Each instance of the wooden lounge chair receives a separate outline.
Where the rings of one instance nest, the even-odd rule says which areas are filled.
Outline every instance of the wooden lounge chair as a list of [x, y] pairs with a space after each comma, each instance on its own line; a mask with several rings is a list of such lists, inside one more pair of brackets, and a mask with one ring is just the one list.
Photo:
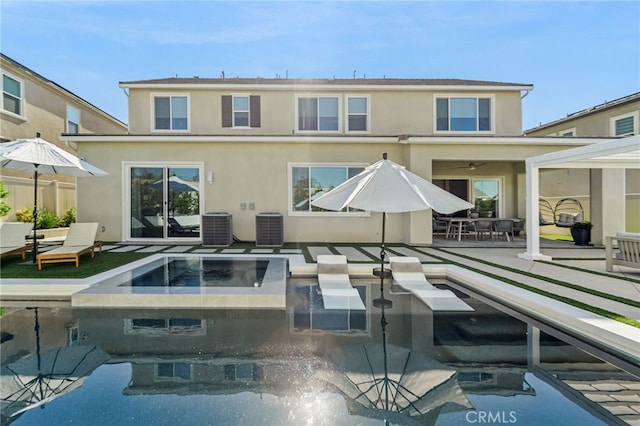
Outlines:
[[323, 299], [324, 308], [328, 310], [338, 309], [355, 310], [367, 310], [360, 296], [358, 290], [354, 288], [350, 282], [347, 263], [346, 256], [340, 255], [318, 255], [317, 260], [318, 281]]
[[37, 255], [38, 268], [42, 270], [42, 264], [49, 263], [75, 262], [76, 267], [79, 267], [80, 256], [86, 253], [90, 253], [93, 259], [97, 247], [101, 253], [102, 247], [101, 242], [95, 241], [98, 228], [98, 223], [74, 223], [71, 224], [66, 238], [62, 246]]
[[17, 222], [8, 222], [0, 224], [0, 251], [1, 257], [12, 255], [21, 255], [23, 260], [26, 258], [26, 252], [32, 248], [34, 244], [26, 242], [26, 237], [33, 228], [33, 224]]
[[422, 265], [417, 257], [390, 257], [390, 265], [394, 282], [395, 284], [416, 296], [434, 311], [473, 311], [473, 308], [457, 297], [452, 291], [439, 289], [435, 287], [428, 282], [424, 273]]

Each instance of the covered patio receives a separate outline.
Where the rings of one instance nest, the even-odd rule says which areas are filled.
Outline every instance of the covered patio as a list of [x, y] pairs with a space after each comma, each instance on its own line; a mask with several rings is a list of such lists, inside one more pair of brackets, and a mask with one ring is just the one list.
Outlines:
[[594, 243], [602, 245], [605, 236], [625, 231], [625, 202], [624, 169], [640, 169], [640, 136], [632, 136], [621, 139], [615, 139], [586, 146], [531, 157], [526, 160], [526, 207], [527, 217], [531, 219], [526, 221], [526, 252], [517, 254], [520, 258], [528, 260], [551, 260], [553, 257], [541, 253], [539, 236], [540, 232], [539, 218], [539, 170], [545, 168], [585, 168], [599, 171], [591, 179], [592, 190], [591, 195], [591, 221], [599, 232], [595, 234]]

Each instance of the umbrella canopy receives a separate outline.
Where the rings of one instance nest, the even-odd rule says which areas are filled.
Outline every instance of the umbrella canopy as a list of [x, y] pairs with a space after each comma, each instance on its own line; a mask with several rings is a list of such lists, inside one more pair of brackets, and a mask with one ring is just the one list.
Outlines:
[[39, 133], [36, 138], [30, 139], [20, 139], [10, 142], [4, 143], [0, 145], [0, 166], [27, 172], [36, 172], [41, 175], [44, 174], [58, 174], [78, 177], [107, 175], [107, 173], [51, 143], [39, 137]]
[[363, 171], [317, 199], [311, 201], [312, 205], [330, 210], [340, 210], [348, 206], [354, 208], [376, 212], [395, 213], [425, 210], [430, 208], [445, 215], [473, 207], [472, 204], [442, 189], [408, 170], [404, 167], [387, 159], [385, 152], [383, 159], [369, 166]]
[[320, 378], [334, 385], [350, 400], [354, 401], [375, 417], [398, 420], [398, 413], [412, 419], [429, 417], [440, 412], [474, 408], [457, 383], [456, 371], [427, 356], [396, 345], [385, 345], [368, 343], [338, 347], [326, 354], [330, 361], [328, 368], [319, 373]]
[[34, 222], [33, 235], [33, 262], [35, 265], [37, 254], [37, 241], [36, 237], [37, 223], [37, 180], [39, 174], [58, 174], [79, 177], [108, 175], [104, 171], [84, 161], [72, 154], [41, 138], [38, 132], [35, 139], [20, 139], [10, 142], [0, 144], [0, 167], [4, 167], [34, 173], [34, 203], [33, 218]]

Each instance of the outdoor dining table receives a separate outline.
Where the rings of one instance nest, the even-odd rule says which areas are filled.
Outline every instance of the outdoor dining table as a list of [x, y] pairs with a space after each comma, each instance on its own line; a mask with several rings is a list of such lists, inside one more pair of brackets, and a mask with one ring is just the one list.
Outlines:
[[[440, 217], [439, 220], [444, 220], [447, 224], [446, 238], [449, 238], [451, 227], [457, 224], [458, 231], [457, 234], [457, 240], [461, 241], [462, 230], [465, 223], [472, 223], [478, 221], [493, 221], [502, 220], [499, 218], [494, 218], [480, 217], [476, 218], [462, 217]], [[509, 219], [515, 222], [519, 221], [519, 219]]]

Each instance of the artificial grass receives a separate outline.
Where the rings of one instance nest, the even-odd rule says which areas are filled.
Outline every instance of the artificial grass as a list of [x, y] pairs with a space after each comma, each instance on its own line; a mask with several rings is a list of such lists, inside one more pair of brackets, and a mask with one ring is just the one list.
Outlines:
[[86, 278], [118, 267], [148, 256], [152, 253], [136, 253], [132, 252], [120, 253], [103, 252], [97, 253], [93, 259], [87, 254], [80, 257], [80, 266], [76, 268], [74, 263], [64, 263], [44, 264], [42, 270], [38, 270], [37, 264], [32, 264], [28, 255], [27, 265], [19, 256], [4, 258], [0, 268], [0, 278], [4, 279], [11, 278], [25, 279], [32, 278], [62, 279], [66, 278], [73, 279]]

